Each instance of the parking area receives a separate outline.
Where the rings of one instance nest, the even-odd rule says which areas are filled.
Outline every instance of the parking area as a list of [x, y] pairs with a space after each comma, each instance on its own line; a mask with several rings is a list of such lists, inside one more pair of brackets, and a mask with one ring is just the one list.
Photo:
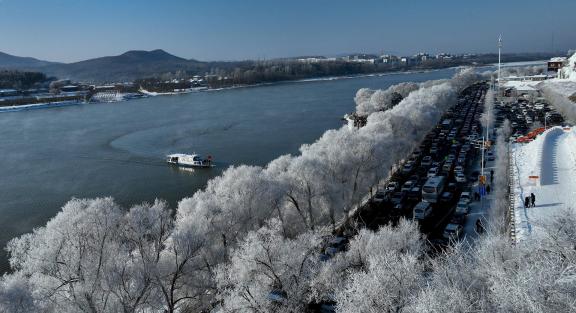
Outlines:
[[528, 135], [530, 131], [539, 128], [549, 127], [563, 124], [564, 120], [561, 114], [556, 111], [544, 98], [538, 97], [534, 98], [526, 97], [520, 97], [512, 99], [508, 99], [507, 103], [498, 103], [495, 105], [496, 119], [496, 127], [500, 125], [507, 119], [511, 122], [511, 126], [513, 130], [511, 138], [512, 141], [522, 141], [524, 136]]

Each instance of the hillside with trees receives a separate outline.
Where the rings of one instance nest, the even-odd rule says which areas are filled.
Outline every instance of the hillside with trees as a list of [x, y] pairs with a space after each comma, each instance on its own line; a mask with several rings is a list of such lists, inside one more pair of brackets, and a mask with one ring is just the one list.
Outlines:
[[28, 89], [32, 88], [41, 84], [45, 84], [49, 80], [44, 73], [36, 72], [26, 72], [11, 70], [0, 70], [0, 89], [14, 89], [19, 90], [24, 89]]

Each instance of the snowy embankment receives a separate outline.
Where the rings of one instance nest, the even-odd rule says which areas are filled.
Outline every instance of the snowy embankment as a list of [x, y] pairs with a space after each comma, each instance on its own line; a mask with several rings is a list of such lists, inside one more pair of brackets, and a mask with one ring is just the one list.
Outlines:
[[0, 113], [5, 112], [13, 112], [30, 110], [37, 109], [52, 107], [57, 107], [75, 105], [79, 104], [84, 102], [74, 100], [66, 100], [68, 101], [63, 101], [47, 103], [41, 103], [21, 105], [8, 106], [0, 107]]
[[[576, 206], [572, 204], [576, 198], [576, 184], [573, 183], [576, 176], [576, 128], [569, 128], [553, 127], [528, 144], [513, 144], [513, 171], [515, 178], [514, 194], [515, 198], [515, 216], [517, 235], [519, 240], [542, 233], [553, 218], [564, 214], [566, 210], [574, 210]], [[524, 207], [525, 198], [531, 195], [533, 192], [536, 200], [534, 207]]]

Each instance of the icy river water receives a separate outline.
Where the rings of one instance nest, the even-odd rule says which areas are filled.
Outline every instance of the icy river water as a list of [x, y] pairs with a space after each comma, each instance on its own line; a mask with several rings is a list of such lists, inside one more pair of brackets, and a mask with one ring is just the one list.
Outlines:
[[[72, 197], [80, 198], [112, 196], [121, 204], [127, 206], [157, 198], [166, 199], [174, 208], [180, 199], [190, 196], [229, 166], [242, 164], [263, 165], [282, 154], [297, 153], [301, 144], [314, 142], [324, 131], [342, 126], [341, 116], [354, 109], [353, 97], [359, 88], [386, 88], [390, 85], [406, 81], [421, 81], [452, 77], [455, 69], [445, 69], [431, 72], [394, 74], [341, 79], [292, 82], [263, 86], [169, 96], [161, 96], [115, 103], [83, 104], [75, 106], [7, 113], [0, 114], [0, 246], [4, 247], [8, 240], [45, 224]], [[164, 163], [164, 155], [178, 152], [215, 156], [216, 168], [188, 171], [180, 170]], [[5, 255], [3, 250], [0, 255], [0, 272], [6, 269]]]

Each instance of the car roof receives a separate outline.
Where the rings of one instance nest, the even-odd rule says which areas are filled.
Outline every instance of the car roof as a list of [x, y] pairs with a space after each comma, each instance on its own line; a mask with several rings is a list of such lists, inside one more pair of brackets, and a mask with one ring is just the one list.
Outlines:
[[460, 227], [462, 226], [460, 225], [451, 223], [446, 226], [446, 230], [455, 230]]

